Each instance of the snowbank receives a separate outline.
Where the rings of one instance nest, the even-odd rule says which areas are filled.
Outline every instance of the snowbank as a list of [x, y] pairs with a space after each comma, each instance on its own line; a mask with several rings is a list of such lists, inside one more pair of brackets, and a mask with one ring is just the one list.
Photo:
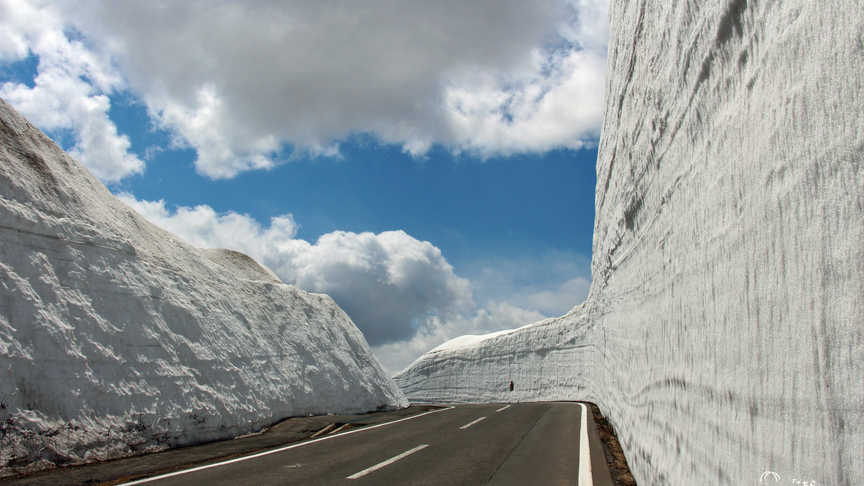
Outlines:
[[864, 479], [864, 180], [864, 12], [858, 2], [829, 0], [825, 2], [789, 1], [658, 2], [614, 0], [612, 4], [605, 116], [599, 156], [591, 293], [586, 303], [561, 319], [536, 324], [513, 333], [429, 353], [395, 378], [411, 400], [512, 401], [569, 398], [596, 401], [614, 424], [639, 485], [757, 484], [764, 471], [775, 471], [785, 484], [853, 485]]
[[[394, 379], [413, 402], [474, 402], [567, 400], [590, 392], [586, 385], [591, 382], [594, 371], [591, 367], [595, 351], [590, 344], [586, 326], [587, 316], [584, 305], [576, 308], [565, 317], [543, 321], [512, 331], [498, 332], [484, 336], [466, 336], [471, 339], [456, 338], [423, 355], [406, 370], [399, 373]], [[514, 384], [514, 391], [508, 390], [511, 380]]]
[[311, 294], [281, 283], [274, 273], [244, 255], [226, 250], [200, 250], [146, 221], [114, 197], [96, 179], [0, 99], [0, 403], [0, 466], [20, 466], [42, 459], [56, 463], [77, 462], [249, 433], [288, 416], [330, 412], [353, 413], [408, 405], [403, 395], [385, 374], [357, 328], [328, 296]]

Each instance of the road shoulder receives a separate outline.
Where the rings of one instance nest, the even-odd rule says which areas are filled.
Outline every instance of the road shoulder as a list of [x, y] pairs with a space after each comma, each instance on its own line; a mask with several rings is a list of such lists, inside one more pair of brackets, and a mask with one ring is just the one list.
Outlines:
[[60, 486], [93, 485], [114, 485], [140, 478], [157, 475], [267, 450], [320, 436], [393, 421], [428, 411], [445, 407], [437, 405], [413, 405], [404, 409], [355, 415], [325, 415], [288, 418], [257, 434], [163, 451], [90, 464], [54, 468], [23, 476], [14, 476], [0, 480], [2, 486], [24, 486], [50, 484]]
[[[595, 433], [590, 435], [598, 437], [614, 486], [637, 486], [633, 477], [615, 432], [611, 425], [606, 421], [598, 407], [594, 403], [589, 404], [593, 414], [593, 419], [589, 428], [594, 428]], [[596, 446], [592, 444], [592, 450]]]

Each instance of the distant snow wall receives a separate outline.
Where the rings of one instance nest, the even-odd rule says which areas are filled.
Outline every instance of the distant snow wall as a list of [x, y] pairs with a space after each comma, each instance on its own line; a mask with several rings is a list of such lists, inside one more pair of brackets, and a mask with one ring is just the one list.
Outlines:
[[0, 404], [0, 474], [14, 473], [12, 467], [81, 462], [254, 432], [288, 416], [333, 412], [350, 413], [406, 406], [408, 401], [383, 370], [350, 318], [328, 296], [309, 294], [286, 284], [246, 255], [226, 250], [200, 250], [146, 221], [110, 194], [96, 179], [0, 99]]
[[563, 318], [539, 323], [474, 344], [431, 351], [395, 378], [411, 400], [506, 401], [574, 399], [595, 401], [614, 425], [638, 483], [646, 485], [757, 484], [765, 471], [774, 471], [785, 484], [860, 485], [864, 476], [864, 85], [864, 4], [859, 1], [769, 1], [657, 2], [614, 0], [610, 8], [611, 32], [607, 72], [606, 109], [598, 160], [591, 291], [587, 302]]

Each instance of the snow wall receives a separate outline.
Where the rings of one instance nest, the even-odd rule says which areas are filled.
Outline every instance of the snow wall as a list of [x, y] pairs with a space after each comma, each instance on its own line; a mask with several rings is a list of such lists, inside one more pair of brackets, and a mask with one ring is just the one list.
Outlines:
[[100, 182], [0, 99], [0, 405], [0, 466], [4, 475], [33, 462], [73, 463], [251, 433], [288, 416], [333, 412], [348, 413], [407, 406], [407, 400], [383, 370], [350, 318], [328, 296], [311, 294], [281, 283], [276, 276], [246, 255], [226, 250], [200, 250], [146, 221], [112, 195]]
[[607, 72], [606, 109], [598, 160], [591, 291], [588, 300], [566, 316], [465, 345], [442, 345], [394, 377], [412, 401], [513, 401], [574, 399], [595, 401], [615, 427], [637, 481], [642, 485], [760, 484], [760, 475], [772, 470], [784, 484], [860, 485], [864, 476], [864, 98], [864, 3], [857, 1], [752, 0], [659, 2], [612, 0], [610, 8], [611, 32]]

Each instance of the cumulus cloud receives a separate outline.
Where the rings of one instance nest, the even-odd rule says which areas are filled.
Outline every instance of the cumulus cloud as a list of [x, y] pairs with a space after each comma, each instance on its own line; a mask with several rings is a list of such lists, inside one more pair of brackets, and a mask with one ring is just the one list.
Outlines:
[[419, 328], [428, 328], [438, 320], [449, 321], [474, 312], [470, 282], [453, 274], [452, 267], [432, 244], [417, 240], [401, 231], [384, 232], [380, 234], [341, 232], [326, 233], [314, 244], [294, 238], [297, 226], [291, 215], [275, 217], [266, 228], [249, 216], [231, 212], [218, 215], [210, 206], [182, 207], [170, 212], [163, 201], [139, 201], [129, 194], [121, 194], [120, 198], [149, 220], [200, 247], [228, 248], [246, 253], [270, 268], [284, 281], [309, 291], [328, 294], [350, 315], [372, 346], [411, 339]]
[[153, 223], [179, 236], [195, 246], [206, 248], [228, 248], [246, 253], [262, 261], [266, 258], [269, 262], [275, 258], [282, 245], [307, 244], [301, 240], [294, 240], [298, 227], [291, 214], [271, 218], [269, 227], [265, 228], [253, 218], [247, 215], [231, 212], [219, 214], [208, 205], [200, 205], [193, 208], [181, 206], [172, 211], [167, 208], [164, 201], [151, 201], [139, 200], [129, 193], [121, 193], [117, 197]]
[[598, 136], [602, 119], [603, 101], [602, 97], [605, 66], [605, 57], [596, 52], [586, 51], [567, 51], [553, 54], [549, 59], [537, 54], [535, 74], [531, 78], [507, 83], [495, 78], [451, 85], [445, 92], [445, 105], [454, 147], [486, 157], [524, 152], [540, 152], [559, 147], [577, 149], [591, 143]]
[[470, 284], [466, 279], [456, 276], [437, 248], [427, 242], [421, 242], [400, 231], [377, 234], [337, 232], [324, 235], [306, 251], [292, 259], [289, 268], [279, 267], [283, 274], [296, 271], [295, 283], [301, 288], [329, 294], [361, 327], [370, 345], [410, 339], [419, 328], [430, 326], [432, 318], [450, 320], [474, 310]]
[[444, 102], [447, 124], [451, 130], [450, 143], [458, 150], [466, 150], [484, 157], [522, 152], [540, 152], [555, 148], [577, 149], [592, 143], [599, 135], [602, 118], [606, 55], [608, 39], [608, 5], [606, 1], [586, 0], [567, 0], [564, 15], [566, 20], [557, 23], [558, 33], [563, 44], [539, 47], [532, 51], [532, 67], [523, 72], [502, 70], [488, 71], [471, 70], [450, 80], [444, 91]]
[[[467, 334], [482, 334], [518, 327], [566, 312], [587, 296], [587, 280], [579, 278], [541, 287], [507, 271], [521, 268], [525, 271], [552, 274], [573, 270], [572, 263], [562, 262], [561, 254], [552, 256], [542, 262], [513, 262], [509, 265], [499, 262], [474, 283], [456, 274], [439, 249], [428, 242], [420, 241], [401, 231], [370, 233], [333, 232], [321, 236], [314, 244], [295, 238], [298, 226], [290, 214], [274, 217], [266, 228], [249, 215], [232, 212], [218, 213], [208, 206], [168, 208], [164, 201], [142, 201], [127, 193], [117, 196], [149, 220], [199, 247], [232, 249], [246, 253], [273, 270], [283, 281], [308, 291], [328, 294], [351, 316], [386, 369], [394, 374], [407, 366], [423, 353], [453, 338]], [[482, 295], [490, 296], [481, 307], [475, 304], [474, 285], [483, 287]]]
[[39, 57], [38, 73], [31, 88], [25, 84], [7, 82], [0, 86], [0, 95], [34, 123], [48, 132], [63, 130], [70, 131], [75, 145], [68, 151], [98, 177], [107, 183], [143, 171], [144, 162], [129, 152], [130, 144], [128, 137], [120, 134], [108, 115], [110, 104], [107, 96], [122, 85], [122, 78], [112, 66], [108, 56], [89, 47], [79, 40], [73, 40], [65, 30], [66, 25], [53, 8], [38, 8], [27, 2], [1, 0], [0, 8], [0, 62], [20, 61], [32, 54]]
[[[80, 136], [81, 157], [96, 157], [96, 146], [107, 148], [102, 158], [117, 163], [113, 172], [95, 159], [89, 163], [110, 180], [139, 171], [142, 165], [128, 154], [128, 144], [106, 117], [107, 103], [97, 96], [126, 88], [146, 105], [154, 123], [173, 134], [177, 144], [197, 150], [197, 171], [211, 178], [228, 178], [246, 170], [270, 168], [295, 154], [338, 155], [338, 142], [355, 133], [368, 133], [420, 157], [434, 144], [487, 156], [566, 147], [575, 149], [593, 141], [599, 133], [607, 36], [606, 0], [475, 0], [343, 2], [336, 0], [297, 0], [290, 2], [241, 2], [237, 0], [138, 2], [98, 0], [57, 0], [45, 3], [25, 0], [0, 0], [0, 55], [18, 59], [29, 51], [40, 57], [38, 85], [58, 100], [52, 105], [34, 106], [27, 116], [61, 114], [65, 121], [50, 126], [73, 127]], [[17, 108], [38, 97], [18, 86], [12, 94]], [[64, 90], [48, 82], [60, 73], [65, 87], [76, 83], [74, 90]], [[56, 68], [48, 76], [52, 58], [57, 66], [71, 66], [67, 74]], [[75, 109], [73, 101], [87, 98], [91, 103]]]

